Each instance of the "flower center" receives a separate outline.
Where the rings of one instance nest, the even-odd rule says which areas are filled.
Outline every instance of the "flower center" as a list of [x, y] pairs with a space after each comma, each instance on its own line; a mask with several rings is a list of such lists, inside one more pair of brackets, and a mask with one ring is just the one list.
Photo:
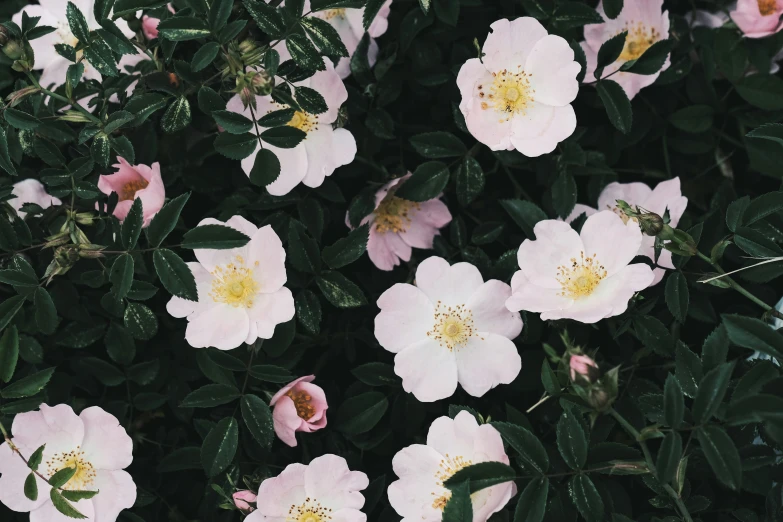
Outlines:
[[96, 476], [96, 472], [92, 464], [85, 459], [83, 452], [78, 445], [75, 450], [67, 452], [63, 452], [50, 458], [46, 463], [48, 476], [50, 477], [60, 470], [67, 468], [75, 468], [76, 472], [63, 487], [63, 489], [72, 490], [84, 490], [93, 485]]
[[[466, 460], [461, 456], [457, 456], [451, 459], [447, 453], [444, 459], [440, 460], [439, 468], [435, 475], [438, 486], [443, 487], [443, 483], [463, 468], [472, 465], [472, 460]], [[433, 491], [432, 495], [436, 497], [432, 504], [432, 508], [443, 510], [452, 493], [448, 491], [439, 495]]]
[[399, 233], [407, 230], [412, 221], [411, 216], [414, 210], [420, 210], [420, 204], [415, 202], [408, 201], [389, 194], [382, 201], [374, 212], [375, 216], [374, 224], [376, 232], [383, 234], [387, 232]]
[[[252, 308], [254, 302], [253, 299], [260, 289], [260, 285], [254, 280], [252, 268], [245, 267], [245, 262], [242, 256], [237, 255], [233, 262], [215, 268], [211, 273], [214, 277], [210, 296], [216, 302], [229, 304], [234, 307]], [[259, 266], [257, 261], [254, 266]]]
[[777, 4], [776, 0], [757, 0], [759, 11], [762, 16], [768, 16], [774, 14], [777, 9]]
[[135, 199], [136, 192], [143, 189], [147, 187], [149, 183], [143, 179], [132, 181], [127, 183], [123, 185], [121, 192], [119, 195], [119, 200], [122, 201], [131, 200]]
[[287, 125], [297, 128], [305, 132], [309, 132], [310, 130], [317, 129], [316, 125], [318, 124], [317, 116], [301, 111], [296, 111]]
[[297, 505], [293, 505], [289, 508], [289, 512], [285, 522], [327, 522], [332, 520], [332, 509], [323, 506], [314, 499], [308, 497], [303, 504]]
[[579, 259], [575, 258], [571, 259], [569, 264], [557, 267], [557, 279], [561, 286], [562, 290], [558, 295], [569, 298], [574, 299], [588, 296], [593, 293], [601, 281], [607, 276], [607, 272], [604, 267], [598, 262], [595, 256], [591, 257], [586, 257], [582, 251]]
[[445, 306], [439, 301], [436, 306], [433, 321], [433, 328], [426, 334], [431, 338], [437, 341], [442, 346], [447, 347], [450, 351], [467, 343], [470, 337], [475, 334], [472, 311], [466, 308], [465, 305]]
[[334, 9], [327, 10], [323, 12], [323, 17], [326, 21], [336, 17], [345, 17], [346, 9], [342, 8]]
[[286, 394], [286, 396], [290, 397], [294, 403], [298, 416], [306, 421], [313, 417], [315, 413], [315, 407], [311, 404], [312, 396], [306, 393], [307, 392], [290, 390]]
[[529, 76], [523, 71], [514, 73], [504, 70], [498, 73], [493, 73], [494, 79], [492, 85], [487, 88], [483, 85], [478, 85], [479, 97], [483, 100], [480, 107], [485, 110], [491, 108], [504, 117], [499, 121], [507, 121], [516, 114], [525, 114], [526, 108], [534, 101], [533, 96], [534, 90], [530, 87]]
[[627, 61], [638, 59], [651, 45], [660, 39], [660, 34], [656, 28], [649, 28], [640, 22], [635, 24], [632, 22], [626, 23], [627, 34], [623, 50], [619, 57], [620, 60]]

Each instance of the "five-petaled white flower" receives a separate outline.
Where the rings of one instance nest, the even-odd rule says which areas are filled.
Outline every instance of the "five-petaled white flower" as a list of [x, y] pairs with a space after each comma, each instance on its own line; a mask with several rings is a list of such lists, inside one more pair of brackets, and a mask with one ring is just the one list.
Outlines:
[[626, 222], [611, 210], [605, 210], [587, 217], [579, 235], [568, 223], [557, 220], [543, 220], [534, 226], [535, 240], [526, 239], [518, 250], [518, 262], [521, 270], [515, 273], [511, 281], [513, 294], [505, 303], [509, 310], [522, 310], [541, 313], [541, 319], [548, 320], [569, 318], [585, 323], [595, 323], [601, 319], [622, 314], [627, 308], [628, 302], [634, 293], [649, 287], [653, 280], [652, 269], [645, 264], [629, 264], [639, 251], [642, 241], [642, 234], [638, 224], [633, 221]]
[[185, 340], [195, 348], [212, 347], [227, 350], [239, 347], [243, 343], [253, 343], [257, 338], [268, 339], [273, 336], [276, 325], [291, 320], [295, 313], [293, 297], [289, 289], [283, 286], [286, 282], [285, 253], [280, 239], [269, 225], [259, 228], [240, 216], [234, 216], [224, 223], [211, 218], [203, 219], [198, 225], [218, 224], [234, 228], [250, 237], [250, 241], [243, 247], [223, 250], [195, 249], [194, 253], [198, 262], [187, 263], [195, 279], [198, 292], [198, 302], [191, 301], [174, 296], [167, 305], [167, 311], [174, 317], [188, 317]]
[[401, 377], [403, 388], [422, 402], [430, 402], [449, 397], [455, 392], [458, 382], [471, 395], [480, 396], [500, 384], [508, 384], [515, 379], [521, 368], [521, 359], [512, 340], [521, 332], [523, 324], [519, 314], [506, 309], [504, 302], [512, 294], [509, 285], [497, 280], [484, 281], [478, 269], [469, 263], [450, 264], [440, 257], [429, 257], [418, 266], [416, 274], [416, 286], [398, 283], [384, 292], [377, 301], [381, 311], [375, 320], [375, 336], [383, 348], [395, 354], [395, 373]]
[[459, 71], [457, 81], [462, 97], [460, 105], [468, 129], [477, 140], [495, 150], [517, 150], [526, 156], [535, 157], [553, 151], [557, 144], [571, 135], [576, 127], [576, 116], [570, 104], [577, 96], [579, 85], [576, 79], [581, 67], [574, 59], [574, 53], [566, 40], [559, 36], [549, 34], [538, 21], [530, 17], [522, 17], [510, 22], [505, 19], [495, 21], [483, 47], [484, 57], [468, 60]]
[[[426, 445], [416, 444], [404, 448], [395, 455], [392, 462], [394, 472], [400, 478], [389, 486], [388, 493], [390, 503], [397, 513], [404, 517], [402, 522], [438, 522], [442, 520], [444, 508], [452, 494], [443, 484], [447, 479], [465, 467], [482, 462], [498, 462], [510, 464], [500, 434], [489, 424], [479, 425], [473, 415], [466, 411], [460, 411], [453, 420], [446, 416], [436, 419], [429, 428]], [[480, 491], [471, 495], [474, 522], [486, 522], [490, 516], [503, 508], [515, 493], [514, 482], [506, 482]]]

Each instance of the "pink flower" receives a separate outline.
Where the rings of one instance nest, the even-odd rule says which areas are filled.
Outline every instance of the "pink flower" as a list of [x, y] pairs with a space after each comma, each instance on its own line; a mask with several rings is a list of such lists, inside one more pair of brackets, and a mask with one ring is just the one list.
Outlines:
[[274, 407], [273, 413], [274, 429], [278, 437], [286, 444], [292, 447], [298, 446], [295, 436], [296, 431], [310, 433], [325, 427], [327, 422], [326, 413], [328, 406], [324, 391], [318, 386], [311, 383], [316, 377], [312, 375], [301, 377], [290, 383], [277, 392], [270, 401], [270, 406]]
[[44, 209], [61, 204], [61, 200], [48, 194], [45, 189], [43, 184], [34, 179], [30, 178], [21, 181], [14, 184], [12, 191], [13, 197], [7, 200], [17, 213], [23, 220], [26, 214], [21, 209], [25, 203], [34, 203]]
[[223, 250], [194, 249], [197, 262], [186, 263], [194, 276], [198, 291], [198, 302], [174, 296], [167, 305], [167, 311], [174, 317], [189, 319], [184, 339], [194, 348], [213, 347], [223, 350], [235, 349], [244, 343], [251, 344], [259, 338], [268, 339], [272, 337], [277, 325], [291, 320], [295, 315], [294, 301], [290, 290], [284, 286], [287, 279], [285, 264], [286, 253], [279, 238], [270, 225], [259, 228], [240, 216], [234, 216], [224, 223], [212, 218], [203, 219], [198, 225], [223, 225], [239, 231], [251, 238], [244, 247]]
[[[132, 441], [116, 418], [97, 406], [84, 409], [78, 417], [70, 406], [63, 404], [52, 407], [41, 403], [39, 411], [18, 414], [14, 419], [12, 429], [12, 441], [26, 459], [37, 449], [45, 444], [42, 461], [37, 471], [48, 478], [64, 467], [75, 467], [77, 471], [62, 488], [69, 490], [100, 491], [94, 497], [73, 502], [73, 506], [92, 522], [114, 522], [122, 510], [130, 508], [136, 500], [136, 487], [130, 475], [123, 470], [132, 463]], [[7, 442], [0, 445], [0, 501], [12, 511], [29, 512], [31, 521], [44, 521], [65, 520], [52, 504], [49, 484], [37, 477], [38, 497], [34, 502], [24, 495], [24, 482], [31, 471], [20, 457], [14, 453]]]
[[98, 187], [104, 194], [118, 193], [119, 200], [114, 210], [113, 215], [122, 222], [126, 217], [135, 199], [139, 198], [142, 202], [144, 220], [143, 227], [148, 226], [153, 217], [159, 212], [165, 201], [165, 188], [162, 181], [159, 163], [155, 163], [151, 166], [141, 165], [131, 165], [123, 158], [118, 156], [119, 163], [113, 166], [118, 169], [115, 174], [99, 176]]
[[256, 503], [257, 499], [257, 495], [248, 490], [244, 490], [235, 492], [232, 497], [234, 501], [235, 505], [239, 510], [244, 512], [249, 513], [255, 510], [255, 507], [250, 505]]
[[158, 26], [160, 22], [160, 18], [151, 17], [145, 14], [142, 18], [142, 30], [145, 37], [149, 40], [154, 39], [158, 37]]
[[[584, 82], [595, 82], [594, 74], [597, 64], [597, 54], [602, 44], [623, 31], [628, 31], [624, 48], [620, 56], [615, 62], [604, 69], [603, 76], [616, 72], [625, 62], [639, 58], [653, 43], [668, 38], [670, 22], [667, 11], [662, 12], [663, 0], [625, 0], [621, 13], [613, 20], [606, 17], [601, 1], [596, 10], [605, 19], [604, 23], [587, 25], [584, 29], [585, 41], [580, 42], [588, 61]], [[643, 75], [624, 72], [617, 72], [610, 77], [622, 86], [630, 100], [643, 88], [655, 82], [661, 72], [669, 67], [670, 63], [668, 56], [661, 70], [651, 75]]]
[[382, 347], [395, 354], [395, 373], [401, 377], [404, 390], [413, 394], [420, 402], [433, 402], [453, 395], [459, 382], [468, 394], [479, 397], [498, 385], [511, 383], [521, 371], [521, 359], [512, 340], [521, 332], [523, 324], [519, 314], [506, 309], [504, 303], [511, 294], [510, 286], [498, 280], [484, 281], [478, 268], [465, 262], [452, 265], [440, 257], [429, 257], [417, 267], [415, 285], [397, 283], [384, 292], [376, 302], [381, 311], [375, 319], [375, 336]]
[[485, 41], [482, 59], [469, 59], [460, 70], [456, 81], [462, 96], [460, 107], [469, 131], [476, 139], [493, 150], [517, 150], [526, 156], [535, 157], [553, 151], [557, 144], [572, 134], [576, 126], [576, 116], [570, 104], [577, 96], [579, 84], [575, 79], [581, 67], [574, 59], [574, 52], [563, 37], [548, 34], [545, 28], [532, 17], [520, 17], [510, 22], [504, 18], [491, 24], [492, 31]]
[[593, 359], [585, 355], [571, 355], [569, 360], [570, 374], [572, 382], [576, 380], [578, 374], [586, 379], [590, 380], [591, 367], [592, 368], [598, 369], [598, 366]]
[[761, 38], [779, 32], [783, 27], [783, 22], [779, 19], [783, 13], [783, 0], [738, 0], [735, 9], [730, 12], [730, 17], [744, 34], [747, 38]]
[[[391, 506], [406, 521], [437, 522], [442, 520], [444, 507], [452, 494], [442, 483], [464, 467], [482, 462], [499, 462], [509, 465], [509, 458], [506, 454], [500, 434], [489, 424], [479, 425], [473, 415], [466, 411], [460, 411], [453, 420], [446, 416], [436, 419], [430, 427], [425, 445], [415, 444], [404, 448], [395, 455], [392, 462], [394, 472], [400, 478], [389, 485], [388, 495]], [[492, 486], [471, 495], [474, 522], [486, 522], [491, 515], [501, 510], [516, 492], [513, 481]]]
[[350, 471], [344, 458], [330, 454], [314, 458], [309, 465], [295, 463], [289, 465], [276, 477], [267, 479], [260, 485], [258, 493], [257, 509], [247, 517], [246, 522], [281, 522], [289, 520], [307, 522], [318, 522], [330, 520], [334, 522], [366, 522], [366, 516], [360, 510], [364, 504], [364, 496], [360, 493], [370, 484], [366, 474], [356, 471]]
[[579, 235], [567, 223], [557, 220], [544, 220], [534, 225], [535, 240], [526, 239], [519, 248], [518, 259], [520, 270], [512, 278], [512, 296], [505, 302], [509, 310], [522, 310], [540, 313], [543, 320], [572, 319], [585, 323], [595, 323], [601, 319], [618, 315], [626, 311], [628, 301], [636, 292], [648, 287], [653, 281], [653, 271], [645, 264], [629, 264], [637, 254], [642, 243], [642, 234], [638, 224], [633, 221], [624, 222], [615, 212], [605, 210], [587, 218]]
[[[413, 247], [432, 250], [434, 237], [439, 235], [439, 230], [450, 222], [452, 217], [446, 205], [438, 198], [419, 203], [405, 200], [395, 196], [396, 191], [412, 174], [408, 174], [385, 184], [375, 195], [375, 211], [361, 220], [361, 224], [370, 223], [369, 238], [367, 248], [370, 259], [378, 269], [389, 271], [400, 264], [400, 260], [410, 261]], [[351, 227], [346, 213], [346, 224]]]

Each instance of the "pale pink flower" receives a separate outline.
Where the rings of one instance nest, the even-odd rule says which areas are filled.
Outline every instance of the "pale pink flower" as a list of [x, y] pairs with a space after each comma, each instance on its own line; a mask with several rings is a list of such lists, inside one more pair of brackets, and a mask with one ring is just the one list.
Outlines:
[[[617, 207], [616, 200], [622, 200], [632, 206], [652, 212], [662, 216], [668, 208], [670, 221], [669, 225], [673, 227], [677, 226], [687, 206], [688, 199], [682, 195], [680, 179], [677, 177], [660, 183], [653, 189], [643, 183], [638, 182], [625, 184], [614, 182], [606, 186], [601, 193], [598, 200], [598, 210], [610, 209], [626, 220], [625, 216]], [[665, 273], [665, 268], [673, 269], [672, 258], [672, 252], [662, 248], [656, 264], [663, 268], [655, 268], [652, 286], [660, 282]], [[644, 234], [638, 254], [655, 260], [654, 237]]]
[[119, 199], [113, 213], [116, 218], [122, 222], [126, 217], [135, 199], [141, 199], [144, 219], [143, 226], [148, 226], [153, 217], [159, 212], [165, 201], [165, 188], [161, 177], [160, 164], [156, 162], [152, 166], [142, 165], [131, 165], [123, 158], [118, 156], [119, 163], [113, 166], [118, 170], [113, 175], [100, 175], [97, 186], [99, 190], [105, 194], [117, 193]]
[[235, 506], [241, 511], [246, 513], [250, 513], [255, 510], [255, 507], [251, 505], [256, 503], [257, 499], [257, 495], [249, 490], [236, 491], [232, 496]]
[[571, 355], [569, 360], [570, 376], [572, 381], [576, 381], [578, 375], [583, 377], [588, 380], [591, 372], [591, 368], [597, 369], [598, 367], [597, 363], [591, 358], [585, 355]]
[[[312, 76], [294, 85], [309, 87], [320, 93], [324, 98], [328, 108], [326, 112], [316, 115], [298, 110], [288, 124], [307, 133], [307, 137], [294, 148], [279, 148], [264, 142], [264, 147], [275, 153], [280, 163], [281, 172], [278, 178], [265, 188], [270, 194], [278, 196], [287, 194], [300, 183], [310, 187], [317, 187], [340, 166], [352, 163], [356, 153], [356, 142], [352, 134], [344, 128], [334, 128], [333, 123], [337, 120], [340, 107], [347, 99], [347, 91], [342, 81], [329, 60], [325, 60], [326, 70], [317, 72]], [[270, 112], [289, 107], [277, 103], [269, 96], [256, 96], [257, 107], [254, 111], [257, 119]], [[243, 114], [252, 119], [250, 108], [245, 109], [239, 95], [235, 95], [227, 104], [227, 110]], [[249, 175], [252, 169], [259, 149], [258, 144], [254, 153], [241, 161], [244, 172]], [[291, 58], [283, 44], [277, 47], [283, 60]]]
[[460, 107], [469, 131], [476, 139], [493, 150], [517, 150], [526, 156], [535, 157], [553, 151], [557, 144], [571, 135], [576, 128], [576, 116], [570, 103], [577, 97], [579, 83], [575, 80], [581, 66], [574, 60], [574, 52], [563, 37], [548, 34], [545, 28], [534, 18], [522, 17], [511, 21], [502, 19], [491, 24], [492, 31], [485, 41], [482, 59], [470, 59], [461, 67], [456, 81], [462, 96]]
[[[509, 465], [509, 460], [500, 435], [495, 428], [488, 424], [479, 425], [473, 415], [466, 411], [461, 411], [452, 419], [446, 416], [436, 419], [429, 428], [426, 445], [416, 444], [404, 448], [395, 455], [392, 462], [394, 472], [399, 478], [388, 487], [389, 502], [404, 522], [441, 522], [443, 515], [443, 510], [452, 494], [442, 483], [464, 467], [483, 462], [499, 462]], [[471, 495], [474, 522], [486, 522], [491, 515], [501, 510], [516, 492], [514, 482], [510, 481], [483, 489]]]
[[61, 204], [61, 200], [48, 194], [45, 189], [44, 185], [37, 180], [31, 178], [15, 183], [13, 186], [12, 193], [14, 197], [6, 200], [23, 220], [26, 215], [25, 211], [20, 210], [25, 203], [34, 203], [44, 209]]
[[601, 319], [621, 314], [626, 310], [629, 299], [638, 291], [648, 287], [653, 281], [653, 271], [645, 264], [629, 264], [637, 254], [642, 242], [642, 234], [638, 224], [631, 220], [626, 223], [614, 212], [606, 210], [597, 213], [587, 218], [579, 234], [567, 223], [557, 220], [539, 221], [534, 228], [536, 240], [526, 239], [519, 248], [518, 261], [521, 270], [515, 273], [511, 283], [514, 294], [505, 302], [508, 309], [541, 313], [542, 320], [572, 319], [585, 323], [595, 323]]
[[327, 454], [314, 459], [307, 465], [297, 463], [288, 465], [278, 476], [266, 480], [259, 486], [257, 509], [247, 517], [246, 522], [283, 522], [289, 520], [308, 522], [318, 522], [330, 520], [334, 522], [366, 522], [366, 515], [360, 511], [366, 501], [360, 492], [368, 487], [369, 481], [365, 473], [350, 470], [344, 458], [331, 454]]
[[[73, 63], [57, 53], [54, 45], [63, 43], [73, 46], [77, 44], [78, 40], [71, 31], [67, 20], [66, 13], [68, 2], [64, 0], [40, 0], [38, 5], [27, 5], [11, 18], [17, 25], [21, 25], [22, 12], [26, 12], [30, 17], [41, 17], [39, 24], [53, 27], [57, 30], [30, 42], [35, 56], [34, 70], [43, 70], [39, 82], [43, 87], [63, 85], [66, 81], [66, 74], [68, 67]], [[86, 20], [90, 30], [102, 29], [99, 23], [94, 16], [94, 6], [95, 0], [72, 0], [75, 6], [80, 9]], [[101, 81], [102, 77], [100, 73], [86, 61], [81, 61], [85, 65], [83, 78]], [[126, 37], [133, 37], [134, 33], [129, 27], [125, 20], [119, 19], [113, 21]], [[76, 56], [81, 58], [83, 51], [79, 51]], [[122, 70], [122, 63], [118, 66]]]
[[[349, 8], [339, 8], [315, 12], [311, 15], [327, 21], [336, 29], [349, 54], [349, 57], [341, 57], [334, 68], [343, 80], [351, 75], [350, 60], [365, 32], [363, 22], [364, 8], [355, 9]], [[368, 52], [369, 65], [373, 67], [377, 60], [379, 49], [375, 39], [383, 35], [388, 28], [388, 17], [390, 13], [390, 6], [393, 0], [387, 0], [382, 6], [367, 31], [370, 37]], [[306, 0], [303, 12], [308, 12], [310, 9], [309, 0]]]
[[498, 385], [511, 383], [521, 371], [521, 359], [512, 340], [521, 332], [523, 323], [518, 313], [507, 310], [504, 303], [511, 294], [510, 286], [498, 280], [484, 281], [476, 266], [464, 262], [451, 265], [441, 257], [429, 257], [417, 267], [415, 285], [397, 283], [384, 292], [376, 302], [381, 311], [375, 318], [375, 336], [382, 347], [395, 354], [395, 373], [401, 377], [404, 390], [413, 394], [420, 402], [431, 402], [449, 397], [455, 393], [458, 383], [471, 395], [479, 397]]
[[738, 0], [735, 9], [729, 13], [731, 18], [747, 38], [762, 38], [776, 33], [783, 29], [783, 23], [780, 18], [783, 13], [783, 0]]
[[[27, 459], [41, 446], [45, 444], [42, 461], [37, 471], [48, 478], [61, 469], [74, 466], [78, 470], [62, 488], [68, 490], [100, 491], [94, 497], [73, 502], [72, 505], [92, 522], [114, 522], [122, 510], [130, 508], [136, 500], [136, 487], [130, 475], [124, 471], [132, 462], [132, 441], [116, 418], [99, 407], [88, 407], [77, 416], [69, 405], [62, 404], [51, 407], [41, 403], [39, 411], [18, 414], [14, 419], [12, 429], [12, 442]], [[24, 482], [31, 471], [21, 458], [13, 452], [7, 442], [0, 445], [0, 502], [13, 511], [30, 513], [30, 522], [39, 522], [69, 520], [56, 510], [50, 498], [50, 485], [39, 477], [35, 478], [38, 490], [37, 501], [29, 500], [24, 493]]]
[[276, 325], [289, 321], [293, 318], [295, 313], [293, 297], [290, 290], [282, 285], [286, 283], [285, 252], [281, 241], [270, 225], [259, 228], [240, 216], [234, 216], [224, 223], [212, 218], [203, 219], [198, 225], [223, 225], [239, 231], [251, 238], [244, 247], [223, 250], [194, 249], [197, 262], [186, 263], [194, 276], [198, 291], [198, 303], [174, 296], [167, 304], [167, 310], [173, 317], [188, 317], [185, 339], [193, 348], [215, 347], [222, 350], [237, 348], [244, 343], [251, 344], [259, 338], [268, 339], [273, 336]]
[[[446, 205], [438, 198], [418, 203], [405, 200], [395, 196], [395, 192], [411, 174], [407, 174], [384, 185], [375, 195], [375, 210], [369, 215], [362, 219], [361, 224], [370, 223], [367, 249], [369, 258], [378, 269], [389, 271], [400, 264], [400, 260], [410, 261], [413, 247], [423, 249], [432, 249], [434, 237], [439, 235], [439, 230], [450, 222], [452, 217]], [[350, 222], [346, 213], [346, 224], [351, 228]]]
[[327, 422], [326, 413], [328, 406], [324, 391], [318, 386], [311, 383], [316, 377], [312, 375], [299, 378], [285, 386], [274, 395], [270, 402], [270, 406], [274, 408], [273, 412], [274, 428], [276, 435], [287, 445], [293, 447], [297, 446], [295, 432], [313, 432], [325, 427]]
[[[603, 76], [613, 73], [628, 61], [637, 59], [654, 43], [668, 38], [670, 23], [667, 10], [662, 12], [663, 0], [625, 0], [621, 13], [614, 19], [609, 19], [605, 14], [601, 1], [596, 10], [605, 19], [604, 23], [585, 25], [584, 30], [585, 41], [580, 42], [587, 59], [585, 82], [595, 82], [594, 74], [597, 64], [597, 54], [602, 44], [611, 38], [624, 31], [628, 32], [623, 50], [618, 59], [604, 69]], [[625, 72], [618, 72], [612, 75], [610, 79], [616, 81], [624, 90], [630, 100], [642, 89], [654, 83], [662, 71], [669, 67], [670, 61], [668, 55], [661, 70], [651, 75], [644, 75]]]

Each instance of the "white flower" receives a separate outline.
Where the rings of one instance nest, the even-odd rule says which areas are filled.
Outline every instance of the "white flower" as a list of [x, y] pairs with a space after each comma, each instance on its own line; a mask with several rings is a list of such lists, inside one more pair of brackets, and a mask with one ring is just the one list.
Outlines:
[[638, 224], [632, 220], [626, 223], [614, 212], [606, 210], [587, 217], [579, 235], [567, 223], [557, 220], [542, 220], [533, 228], [537, 240], [526, 239], [519, 248], [518, 259], [520, 270], [512, 278], [512, 296], [505, 302], [509, 310], [522, 310], [540, 313], [543, 320], [570, 318], [584, 323], [595, 323], [601, 319], [622, 314], [627, 308], [627, 303], [634, 293], [648, 287], [653, 281], [653, 271], [645, 264], [629, 264], [637, 254], [642, 243], [642, 234]]
[[293, 298], [289, 289], [283, 286], [286, 281], [285, 254], [281, 241], [269, 225], [259, 228], [240, 216], [234, 216], [224, 223], [211, 218], [203, 219], [198, 225], [214, 224], [227, 226], [242, 232], [252, 239], [243, 247], [225, 250], [195, 249], [194, 253], [198, 261], [188, 263], [198, 288], [198, 303], [174, 296], [167, 305], [167, 311], [174, 317], [188, 317], [188, 322], [185, 338], [190, 345], [196, 348], [212, 346], [223, 350], [233, 349], [244, 343], [253, 343], [257, 338], [268, 339], [272, 337], [276, 325], [291, 320], [295, 312]]
[[61, 200], [48, 194], [45, 189], [44, 185], [37, 180], [30, 178], [21, 181], [14, 184], [12, 191], [13, 197], [7, 201], [22, 219], [27, 214], [21, 210], [22, 206], [27, 203], [34, 203], [44, 209], [61, 204]]
[[383, 293], [377, 301], [381, 311], [375, 320], [375, 336], [383, 348], [395, 354], [395, 373], [402, 378], [403, 388], [422, 402], [430, 402], [449, 397], [455, 392], [458, 382], [472, 396], [481, 396], [498, 385], [511, 383], [521, 370], [521, 359], [512, 340], [521, 332], [523, 324], [518, 313], [510, 312], [504, 306], [505, 300], [512, 294], [509, 285], [497, 280], [484, 281], [478, 269], [469, 263], [459, 263], [452, 265], [442, 258], [430, 257], [417, 266], [416, 285], [396, 284]]
[[576, 128], [576, 116], [570, 104], [577, 96], [579, 84], [575, 79], [581, 67], [574, 59], [574, 52], [564, 38], [549, 34], [535, 18], [522, 17], [510, 22], [504, 18], [494, 22], [482, 50], [484, 54], [482, 59], [469, 59], [460, 70], [456, 81], [462, 96], [460, 108], [465, 118], [468, 129], [475, 138], [493, 150], [517, 150], [526, 156], [535, 157], [553, 151], [557, 144], [571, 135]]
[[[55, 27], [56, 31], [30, 42], [35, 56], [34, 70], [43, 70], [39, 82], [43, 87], [58, 86], [65, 83], [67, 70], [72, 63], [57, 53], [55, 49], [56, 44], [66, 44], [74, 47], [79, 41], [71, 31], [67, 20], [66, 13], [68, 2], [64, 0], [40, 0], [40, 5], [30, 5], [26, 6], [12, 18], [17, 25], [21, 25], [22, 13], [26, 12], [30, 17], [41, 17], [38, 25]], [[84, 16], [91, 31], [101, 28], [93, 13], [95, 0], [71, 0]], [[100, 73], [86, 61], [81, 61], [85, 65], [83, 78], [101, 81], [102, 77]], [[135, 65], [134, 60], [139, 61], [143, 57], [135, 55], [124, 55], [118, 66], [119, 70], [124, 70], [124, 65]], [[126, 21], [119, 19], [114, 22], [126, 37], [131, 37], [135, 34], [129, 27]], [[81, 57], [81, 50], [76, 55]]]
[[[12, 429], [12, 441], [25, 458], [29, 458], [40, 446], [45, 444], [42, 461], [37, 470], [48, 479], [56, 472], [67, 467], [76, 468], [76, 472], [62, 487], [67, 490], [99, 491], [94, 497], [73, 502], [72, 505], [92, 522], [114, 522], [121, 510], [132, 507], [136, 499], [136, 487], [130, 475], [123, 470], [132, 463], [133, 442], [115, 417], [98, 407], [86, 408], [78, 417], [70, 406], [62, 404], [51, 407], [41, 403], [39, 411], [21, 413], [14, 418]], [[14, 453], [7, 442], [0, 445], [0, 501], [14, 512], [30, 512], [30, 522], [43, 522], [72, 520], [60, 514], [51, 501], [49, 484], [37, 476], [38, 497], [34, 502], [24, 495], [24, 484], [30, 470], [20, 456]]]
[[[332, 127], [337, 118], [340, 107], [347, 99], [347, 91], [331, 63], [326, 59], [326, 70], [317, 72], [312, 76], [294, 85], [309, 87], [322, 94], [328, 108], [326, 112], [316, 115], [301, 111], [296, 112], [288, 125], [295, 127], [307, 133], [306, 138], [294, 148], [279, 148], [264, 142], [264, 147], [275, 153], [280, 163], [281, 172], [278, 178], [266, 187], [270, 194], [278, 196], [287, 194], [297, 186], [300, 182], [309, 187], [317, 187], [322, 184], [326, 176], [330, 176], [337, 167], [348, 164], [353, 161], [356, 153], [356, 142], [353, 136], [347, 129]], [[257, 109], [253, 111], [257, 119], [271, 112], [289, 107], [277, 103], [269, 96], [256, 96]], [[250, 107], [245, 108], [239, 95], [235, 95], [227, 104], [227, 110], [242, 114], [252, 119]], [[240, 162], [244, 172], [249, 175], [253, 167], [259, 147], [257, 144], [255, 152]], [[280, 52], [281, 60], [290, 59], [283, 42], [275, 48]]]
[[257, 494], [256, 509], [244, 520], [253, 522], [366, 522], [367, 516], [359, 510], [364, 506], [364, 496], [360, 493], [370, 484], [367, 475], [357, 471], [350, 471], [344, 458], [330, 454], [314, 458], [309, 465], [297, 464], [289, 464], [278, 476], [262, 481]]
[[[443, 510], [452, 493], [442, 483], [466, 466], [489, 461], [509, 464], [509, 459], [504, 450], [502, 439], [495, 428], [487, 424], [479, 426], [473, 415], [466, 411], [460, 411], [453, 420], [444, 416], [435, 420], [430, 427], [427, 437], [426, 445], [416, 444], [406, 447], [397, 453], [392, 462], [394, 472], [400, 478], [389, 486], [388, 493], [390, 503], [397, 513], [404, 518], [402, 522], [441, 522]], [[473, 508], [473, 522], [486, 522], [489, 517], [503, 508], [515, 493], [514, 482], [505, 482], [470, 495]]]

